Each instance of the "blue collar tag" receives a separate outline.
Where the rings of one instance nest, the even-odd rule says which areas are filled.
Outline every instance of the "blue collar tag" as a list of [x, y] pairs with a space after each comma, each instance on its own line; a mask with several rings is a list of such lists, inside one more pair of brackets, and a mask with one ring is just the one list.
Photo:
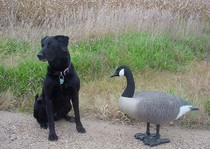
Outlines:
[[59, 80], [60, 84], [62, 85], [64, 82], [64, 76], [61, 74], [60, 73]]

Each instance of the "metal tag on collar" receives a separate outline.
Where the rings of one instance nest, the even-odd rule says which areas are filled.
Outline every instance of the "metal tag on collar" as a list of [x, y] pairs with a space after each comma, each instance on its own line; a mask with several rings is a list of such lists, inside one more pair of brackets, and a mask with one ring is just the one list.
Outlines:
[[64, 73], [65, 76], [68, 71], [69, 73], [69, 68], [66, 68], [63, 73]]
[[63, 76], [61, 71], [59, 78], [59, 81], [61, 85], [64, 83], [64, 76]]

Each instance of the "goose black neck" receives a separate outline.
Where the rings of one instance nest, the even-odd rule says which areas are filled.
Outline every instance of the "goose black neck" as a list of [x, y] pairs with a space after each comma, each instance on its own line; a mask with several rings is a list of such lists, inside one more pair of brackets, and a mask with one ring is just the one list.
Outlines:
[[132, 72], [128, 69], [126, 69], [125, 76], [127, 81], [127, 85], [122, 95], [124, 97], [132, 98], [134, 94], [135, 90], [135, 84]]

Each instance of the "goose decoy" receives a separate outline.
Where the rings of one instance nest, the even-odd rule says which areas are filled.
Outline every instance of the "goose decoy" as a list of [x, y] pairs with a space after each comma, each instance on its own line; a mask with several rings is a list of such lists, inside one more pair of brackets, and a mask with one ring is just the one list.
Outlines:
[[[198, 110], [198, 108], [191, 105], [187, 102], [181, 98], [175, 95], [169, 94], [165, 92], [153, 91], [135, 92], [135, 84], [132, 72], [131, 71], [128, 67], [124, 65], [117, 68], [116, 71], [111, 77], [120, 76], [125, 76], [127, 80], [127, 85], [122, 95], [119, 99], [119, 107], [122, 112], [136, 119], [147, 123], [146, 133], [139, 133], [135, 134], [135, 138], [140, 140], [144, 142], [145, 145], [154, 146], [165, 143], [169, 143], [171, 141], [167, 138], [164, 139], [160, 138], [160, 125], [167, 123], [168, 123], [179, 118], [186, 113], [190, 111], [197, 110]], [[155, 124], [156, 124], [156, 134], [151, 134], [150, 131], [150, 123]]]

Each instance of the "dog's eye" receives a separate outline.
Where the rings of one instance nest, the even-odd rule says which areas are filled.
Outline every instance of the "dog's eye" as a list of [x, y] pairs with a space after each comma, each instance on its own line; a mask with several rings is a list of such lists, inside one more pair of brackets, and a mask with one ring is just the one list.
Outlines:
[[50, 49], [51, 47], [51, 43], [49, 41], [47, 44], [47, 48]]

